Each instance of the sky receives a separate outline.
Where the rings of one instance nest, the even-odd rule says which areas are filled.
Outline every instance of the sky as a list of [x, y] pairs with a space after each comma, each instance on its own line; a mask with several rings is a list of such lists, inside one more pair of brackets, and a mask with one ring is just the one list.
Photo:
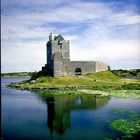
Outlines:
[[1, 72], [5, 73], [8, 72], [20, 72], [27, 71], [32, 72], [41, 70], [41, 67], [46, 64], [46, 42], [51, 31], [53, 35], [61, 34], [66, 40], [70, 40], [70, 58], [73, 62], [75, 60], [84, 61], [100, 61], [104, 62], [109, 65], [113, 69], [129, 69], [140, 68], [140, 1], [138, 0], [1, 0]]

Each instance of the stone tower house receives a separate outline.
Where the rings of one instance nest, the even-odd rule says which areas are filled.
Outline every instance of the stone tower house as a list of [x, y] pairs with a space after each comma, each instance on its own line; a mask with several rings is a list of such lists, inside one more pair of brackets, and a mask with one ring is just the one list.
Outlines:
[[96, 72], [108, 70], [108, 65], [102, 62], [92, 61], [70, 61], [70, 55], [69, 48], [70, 42], [69, 40], [65, 40], [60, 34], [58, 36], [52, 37], [52, 32], [49, 36], [49, 40], [46, 45], [47, 49], [47, 63], [43, 69], [43, 70], [45, 69], [47, 73], [47, 75], [58, 77], [56, 76], [63, 76], [76, 75], [80, 75], [93, 72]]

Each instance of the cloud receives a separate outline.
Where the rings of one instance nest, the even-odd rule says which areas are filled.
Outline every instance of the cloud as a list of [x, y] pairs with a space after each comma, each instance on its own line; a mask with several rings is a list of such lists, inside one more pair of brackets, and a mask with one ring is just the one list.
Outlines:
[[[99, 43], [95, 45], [97, 45], [97, 47], [93, 47], [91, 43], [90, 49], [85, 47], [82, 47], [82, 50], [80, 45], [80, 47], [74, 47], [76, 46], [71, 47], [71, 59], [74, 60], [91, 60], [89, 61], [95, 60], [99, 60], [105, 62], [111, 66], [111, 68], [118, 68], [118, 69], [123, 67], [126, 68], [133, 68], [137, 67], [137, 69], [140, 65], [140, 42], [135, 41], [121, 40], [107, 40]], [[120, 66], [116, 66], [116, 63], [119, 63]], [[78, 44], [81, 45], [83, 44]], [[135, 62], [135, 67], [134, 65]]]
[[[2, 21], [1, 24], [2, 32], [1, 30], [2, 42], [2, 67], [3, 71], [10, 69], [16, 71], [16, 67], [13, 66], [17, 64], [22, 68], [27, 64], [30, 69], [40, 69], [41, 65], [45, 64], [45, 44], [48, 39], [49, 33], [57, 34], [61, 33], [67, 39], [71, 41], [71, 59], [90, 60], [96, 59], [99, 60], [104, 61], [110, 64], [115, 68], [114, 64], [117, 63], [118, 67], [123, 68], [121, 61], [122, 58], [126, 63], [125, 65], [131, 67], [132, 63], [136, 62], [134, 66], [138, 67], [136, 63], [139, 63], [138, 55], [139, 51], [139, 47], [140, 27], [140, 16], [137, 11], [138, 7], [136, 4], [116, 2], [113, 1], [109, 3], [102, 1], [98, 2], [77, 0], [76, 2], [73, 0], [70, 2], [61, 0], [57, 0], [51, 1], [42, 0], [34, 2], [33, 0], [28, 0], [28, 3], [26, 0], [20, 1], [16, 0], [12, 1], [2, 0], [2, 13], [1, 17]], [[122, 53], [122, 50], [125, 50], [125, 54]], [[131, 58], [127, 57], [131, 55]]]
[[112, 25], [127, 25], [136, 24], [140, 24], [140, 15], [135, 15], [121, 14], [115, 14], [117, 15], [113, 15], [110, 19], [111, 22], [112, 20]]
[[37, 44], [29, 43], [31, 44], [14, 44], [14, 48], [13, 46], [9, 48], [8, 46], [2, 48], [1, 51], [2, 56], [1, 54], [2, 59], [1, 61], [2, 71], [10, 72], [9, 71], [9, 69], [7, 69], [7, 66], [14, 70], [15, 71], [33, 71], [40, 70], [43, 65], [45, 64], [46, 60], [46, 51], [45, 42], [41, 42]]

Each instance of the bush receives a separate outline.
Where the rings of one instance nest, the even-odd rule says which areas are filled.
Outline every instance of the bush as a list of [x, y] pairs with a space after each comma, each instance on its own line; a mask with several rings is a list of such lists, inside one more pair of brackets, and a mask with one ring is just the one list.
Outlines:
[[47, 75], [46, 71], [41, 71], [37, 72], [34, 72], [32, 73], [31, 80], [35, 80], [40, 77], [43, 76], [47, 76]]
[[31, 80], [34, 80], [38, 78], [37, 72], [33, 72], [31, 76]]

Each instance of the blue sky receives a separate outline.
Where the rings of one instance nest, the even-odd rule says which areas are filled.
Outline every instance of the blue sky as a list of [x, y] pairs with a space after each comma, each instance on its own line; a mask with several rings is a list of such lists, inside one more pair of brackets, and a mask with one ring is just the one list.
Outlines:
[[121, 69], [140, 68], [140, 9], [139, 11], [140, 4], [139, 0], [70, 0], [35, 0], [1, 0], [1, 71], [4, 72], [32, 71], [39, 71], [46, 62], [46, 43], [48, 40], [48, 36], [52, 31], [53, 35], [62, 34], [64, 38], [70, 40], [70, 52], [71, 60], [91, 60], [95, 60], [102, 61], [110, 65], [112, 69]]

